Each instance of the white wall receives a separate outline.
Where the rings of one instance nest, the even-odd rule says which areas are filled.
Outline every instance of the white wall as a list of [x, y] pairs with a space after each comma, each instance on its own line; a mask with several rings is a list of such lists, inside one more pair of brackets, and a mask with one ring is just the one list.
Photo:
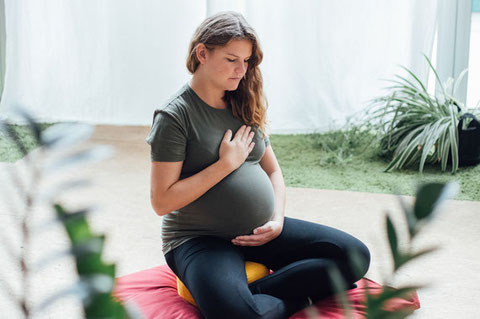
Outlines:
[[42, 119], [48, 121], [75, 120], [96, 123], [139, 125], [151, 125], [152, 111], [189, 79], [185, 64], [188, 43], [195, 29], [208, 13], [229, 9], [241, 11], [257, 31], [265, 54], [261, 67], [264, 75], [264, 87], [270, 104], [268, 113], [273, 133], [308, 132], [328, 129], [365, 106], [367, 100], [384, 92], [380, 89], [388, 83], [381, 80], [401, 71], [397, 64], [406, 65], [426, 80], [428, 74], [425, 61], [421, 53], [431, 54], [436, 18], [437, 0], [381, 1], [377, 0], [309, 1], [266, 0], [218, 1], [183, 0], [179, 1], [88, 0], [22, 0], [6, 0], [7, 52], [7, 68], [4, 94], [0, 107], [0, 111], [5, 117], [7, 107], [17, 104], [29, 107]]

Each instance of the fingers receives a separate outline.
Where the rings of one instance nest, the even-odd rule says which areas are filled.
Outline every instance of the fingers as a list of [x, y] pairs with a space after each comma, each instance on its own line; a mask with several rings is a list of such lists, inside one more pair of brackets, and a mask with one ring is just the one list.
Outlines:
[[259, 234], [270, 231], [273, 229], [270, 227], [263, 227], [265, 228], [260, 228], [254, 229], [253, 234]]
[[246, 125], [242, 125], [237, 131], [235, 134], [234, 139], [238, 139], [237, 138], [241, 139], [246, 128]]
[[234, 245], [241, 246], [260, 246], [264, 244], [263, 242], [247, 242], [249, 243], [245, 242], [233, 242]]
[[272, 228], [269, 226], [265, 227], [260, 227], [255, 229], [253, 235], [241, 235], [234, 238], [230, 241], [235, 245], [244, 246], [257, 246], [262, 245], [268, 242], [273, 239], [272, 234]]
[[229, 128], [224, 135], [224, 136], [223, 140], [228, 142], [231, 141], [232, 133], [232, 132]]
[[247, 144], [250, 144], [253, 139], [253, 138], [255, 134], [253, 131], [251, 131], [248, 136], [247, 139]]
[[258, 228], [253, 231], [254, 234], [248, 235], [241, 235], [234, 238], [233, 240], [239, 241], [252, 242], [253, 242], [265, 239], [267, 236], [268, 238], [268, 233], [272, 231], [272, 227], [266, 227], [264, 228]]
[[241, 235], [243, 236], [238, 236], [233, 239], [237, 240], [252, 241], [258, 240], [262, 238], [262, 236], [258, 235]]
[[247, 140], [249, 137], [250, 133], [254, 133], [249, 131], [251, 131], [251, 127], [249, 126], [243, 131], [242, 138], [241, 136], [242, 141], [247, 141]]
[[251, 126], [242, 125], [237, 131], [235, 134], [234, 139], [239, 139], [249, 144], [253, 138], [255, 134], [254, 130], [253, 132]]
[[239, 236], [231, 240], [232, 243], [236, 245], [247, 246], [253, 246], [263, 244], [266, 240], [267, 239], [262, 236], [251, 235], [249, 236]]
[[253, 149], [255, 145], [255, 142], [252, 142], [249, 146], [247, 152], [248, 150], [248, 154], [250, 154], [250, 153]]

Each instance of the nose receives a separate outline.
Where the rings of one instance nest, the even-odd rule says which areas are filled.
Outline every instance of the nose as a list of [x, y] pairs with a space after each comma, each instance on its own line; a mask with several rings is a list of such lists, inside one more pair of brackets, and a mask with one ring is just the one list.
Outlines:
[[237, 66], [235, 70], [236, 74], [240, 74], [238, 75], [243, 76], [246, 72], [248, 66], [245, 63], [241, 62], [237, 65]]

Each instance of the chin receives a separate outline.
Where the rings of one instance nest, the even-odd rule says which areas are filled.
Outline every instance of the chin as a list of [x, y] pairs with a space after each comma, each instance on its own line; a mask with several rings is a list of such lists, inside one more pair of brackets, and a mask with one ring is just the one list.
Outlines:
[[237, 84], [235, 85], [231, 85], [227, 86], [226, 90], [229, 91], [233, 91], [237, 90], [239, 85]]

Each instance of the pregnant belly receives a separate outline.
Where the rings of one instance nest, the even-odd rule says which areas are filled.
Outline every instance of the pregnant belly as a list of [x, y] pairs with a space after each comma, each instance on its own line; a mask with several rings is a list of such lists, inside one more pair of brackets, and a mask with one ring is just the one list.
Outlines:
[[239, 235], [243, 235], [252, 234], [253, 229], [264, 224], [271, 219], [274, 209], [274, 194], [272, 185], [267, 175], [258, 163], [254, 164], [247, 162], [226, 177], [195, 201], [179, 210], [178, 221], [183, 221], [186, 228], [190, 229], [194, 228], [198, 230], [205, 231], [206, 234], [210, 234], [230, 239]]

